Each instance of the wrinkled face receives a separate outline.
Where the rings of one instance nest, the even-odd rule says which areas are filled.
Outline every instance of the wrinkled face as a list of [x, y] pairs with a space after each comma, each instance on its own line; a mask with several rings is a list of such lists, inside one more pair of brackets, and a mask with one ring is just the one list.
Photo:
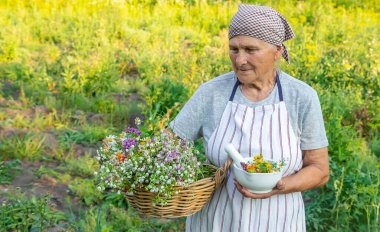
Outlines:
[[240, 82], [245, 83], [255, 82], [254, 81], [268, 76], [273, 73], [275, 67], [275, 63], [281, 56], [282, 52], [282, 48], [268, 43], [264, 41], [248, 36], [236, 36], [229, 40], [229, 54], [232, 65], [235, 72], [239, 78]]

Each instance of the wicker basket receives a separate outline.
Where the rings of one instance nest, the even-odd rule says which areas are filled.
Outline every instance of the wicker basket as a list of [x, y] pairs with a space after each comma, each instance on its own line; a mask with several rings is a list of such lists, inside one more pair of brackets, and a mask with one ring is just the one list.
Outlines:
[[177, 187], [179, 193], [173, 196], [173, 198], [165, 205], [153, 205], [153, 199], [156, 194], [146, 191], [137, 191], [132, 195], [126, 195], [127, 199], [134, 209], [136, 209], [139, 213], [149, 217], [168, 218], [177, 218], [191, 215], [201, 210], [208, 201], [217, 187], [221, 185], [225, 178], [231, 162], [229, 158], [221, 168], [215, 168], [216, 171], [214, 176], [202, 179], [191, 184], [187, 187]]

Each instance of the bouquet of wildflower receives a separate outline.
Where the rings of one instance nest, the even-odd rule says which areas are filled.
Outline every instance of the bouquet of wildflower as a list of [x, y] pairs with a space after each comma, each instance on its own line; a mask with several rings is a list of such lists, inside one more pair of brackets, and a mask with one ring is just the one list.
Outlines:
[[157, 194], [153, 203], [165, 204], [176, 192], [176, 186], [181, 186], [186, 187], [193, 182], [195, 182], [202, 171], [196, 157], [198, 153], [193, 144], [176, 136], [168, 130], [161, 131], [158, 135], [149, 137], [144, 135], [138, 128], [129, 127], [126, 131], [122, 132], [119, 136], [111, 135], [107, 136], [103, 142], [103, 146], [99, 149], [97, 158], [100, 164], [100, 168], [97, 174], [101, 181], [98, 189], [103, 190], [106, 188], [116, 189], [120, 191], [125, 191], [129, 194], [141, 189]]
[[241, 162], [242, 169], [250, 173], [267, 173], [280, 172], [282, 167], [285, 165], [284, 160], [282, 160], [277, 162], [273, 161], [267, 161], [263, 159], [263, 155], [262, 154], [258, 154], [253, 157], [252, 162], [251, 160], [246, 163], [245, 162]]

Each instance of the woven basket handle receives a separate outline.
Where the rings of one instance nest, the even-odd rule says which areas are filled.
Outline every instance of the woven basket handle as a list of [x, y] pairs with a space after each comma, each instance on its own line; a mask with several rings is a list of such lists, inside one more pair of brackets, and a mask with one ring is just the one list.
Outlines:
[[224, 180], [226, 176], [230, 166], [232, 162], [232, 160], [231, 159], [227, 159], [223, 166], [218, 169], [215, 174], [215, 182], [217, 188]]

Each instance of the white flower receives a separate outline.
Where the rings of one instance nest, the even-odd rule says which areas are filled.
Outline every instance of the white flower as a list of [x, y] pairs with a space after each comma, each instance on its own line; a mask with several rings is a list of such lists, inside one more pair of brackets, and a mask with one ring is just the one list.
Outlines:
[[116, 144], [116, 139], [117, 137], [113, 135], [108, 136], [106, 137], [106, 141], [107, 145], [111, 146], [115, 146]]

